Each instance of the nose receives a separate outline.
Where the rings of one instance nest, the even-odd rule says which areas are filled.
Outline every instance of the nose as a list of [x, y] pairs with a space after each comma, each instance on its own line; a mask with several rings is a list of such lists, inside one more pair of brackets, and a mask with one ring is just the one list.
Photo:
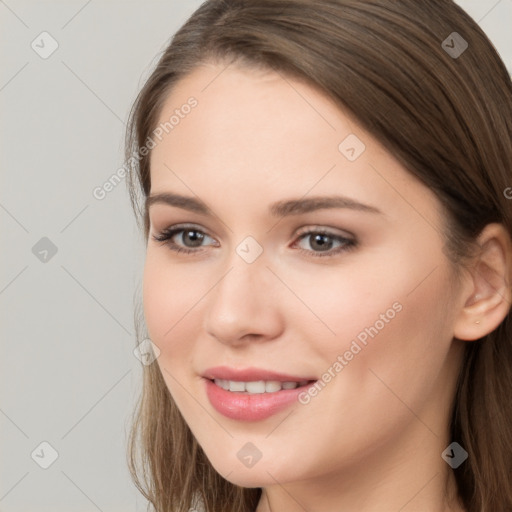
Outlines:
[[236, 346], [243, 345], [250, 341], [258, 341], [262, 342], [274, 339], [282, 333], [283, 326], [282, 305], [279, 304], [278, 291], [279, 282], [273, 274], [266, 266], [265, 261], [261, 259], [249, 264], [241, 259], [230, 260], [231, 266], [206, 297], [208, 301], [205, 315], [204, 326], [207, 333], [221, 343]]

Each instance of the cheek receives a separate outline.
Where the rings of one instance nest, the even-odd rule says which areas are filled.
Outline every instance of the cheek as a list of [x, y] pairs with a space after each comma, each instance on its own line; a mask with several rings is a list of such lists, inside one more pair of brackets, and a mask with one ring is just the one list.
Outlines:
[[[448, 306], [449, 298], [446, 286], [449, 274], [446, 268], [439, 268], [418, 286], [430, 270], [420, 265], [397, 274], [390, 274], [387, 280], [375, 283], [365, 277], [354, 281], [346, 278], [344, 292], [331, 280], [331, 286], [338, 291], [332, 296], [309, 295], [311, 308], [320, 307], [323, 301], [322, 319], [337, 333], [331, 336], [322, 325], [308, 331], [308, 338], [319, 343], [311, 343], [307, 355], [308, 361], [313, 361], [321, 381], [318, 392], [302, 398], [301, 432], [322, 432], [321, 438], [337, 439], [327, 449], [320, 440], [312, 440], [312, 450], [322, 451], [329, 459], [329, 450], [342, 452], [356, 460], [362, 447], [372, 447], [395, 435], [412, 419], [411, 410], [419, 414], [433, 396], [438, 398], [436, 388], [451, 343], [450, 326], [452, 312]], [[434, 412], [421, 417], [427, 424], [436, 425]], [[328, 404], [336, 405], [327, 413]], [[307, 324], [304, 320], [299, 329]], [[359, 428], [353, 429], [356, 421]]]
[[412, 286], [415, 276], [393, 271], [393, 261], [387, 261], [389, 255], [384, 254], [380, 257], [354, 259], [345, 265], [337, 267], [327, 267], [306, 271], [288, 272], [284, 275], [284, 280], [301, 302], [290, 296], [288, 302], [290, 307], [283, 309], [283, 313], [293, 315], [288, 320], [291, 326], [298, 323], [310, 334], [301, 337], [307, 339], [312, 346], [320, 343], [325, 347], [340, 349], [360, 334], [363, 341], [365, 330], [375, 325], [379, 331], [384, 329], [400, 315], [401, 306]]
[[172, 264], [161, 251], [156, 252], [148, 249], [144, 270], [143, 283], [143, 297], [144, 315], [149, 335], [151, 339], [162, 351], [177, 350], [181, 347], [172, 341], [180, 339], [180, 332], [187, 323], [188, 317], [194, 313], [194, 307], [206, 290], [202, 291], [199, 279], [194, 281], [195, 277], [186, 272], [180, 271], [179, 265]]
[[192, 418], [200, 414], [185, 389], [186, 385], [190, 381], [194, 346], [199, 333], [194, 330], [201, 324], [197, 320], [197, 303], [205, 292], [199, 289], [199, 282], [191, 283], [192, 276], [180, 269], [179, 265], [172, 264], [165, 255], [149, 249], [146, 258], [143, 280], [143, 297], [144, 315], [149, 338], [161, 351], [156, 361], [167, 387], [181, 411], [185, 412], [188, 418]]
[[303, 310], [301, 314], [293, 313], [295, 324], [299, 323], [303, 338], [307, 338], [320, 367], [324, 366], [326, 371], [336, 360], [338, 356], [346, 354], [346, 358], [361, 378], [372, 365], [385, 365], [387, 369], [395, 369], [406, 361], [420, 368], [427, 368], [429, 363], [423, 359], [428, 355], [432, 365], [438, 364], [449, 347], [451, 337], [449, 329], [451, 320], [448, 266], [432, 252], [421, 259], [404, 254], [382, 254], [371, 261], [361, 261], [337, 272], [327, 268], [313, 275], [289, 276], [288, 283], [308, 307], [309, 311]]
[[440, 265], [426, 280], [424, 266], [413, 268], [377, 288], [365, 306], [352, 308], [352, 319], [344, 325], [338, 321], [338, 329], [344, 332], [343, 341], [347, 355], [352, 358], [346, 377], [351, 376], [349, 387], [353, 387], [352, 392], [364, 397], [371, 404], [372, 397], [381, 397], [373, 403], [376, 408], [385, 403], [390, 407], [401, 407], [401, 402], [397, 400], [395, 394], [414, 410], [420, 410], [433, 388], [445, 361], [452, 342], [453, 308], [450, 304], [450, 295], [447, 284], [449, 278], [448, 269]]

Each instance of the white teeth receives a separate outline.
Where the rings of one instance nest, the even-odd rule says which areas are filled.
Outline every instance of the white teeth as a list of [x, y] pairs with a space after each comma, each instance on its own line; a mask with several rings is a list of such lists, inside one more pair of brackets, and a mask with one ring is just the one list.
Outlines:
[[229, 381], [222, 379], [216, 379], [215, 382], [216, 384], [226, 390], [229, 390]]
[[236, 392], [241, 392], [245, 391], [245, 383], [243, 382], [229, 381], [229, 391]]
[[249, 382], [245, 383], [245, 390], [249, 393], [258, 394], [265, 393], [266, 389], [265, 382], [263, 381], [257, 381], [253, 382]]
[[214, 379], [215, 384], [225, 390], [233, 392], [244, 392], [251, 394], [273, 393], [282, 390], [287, 390], [294, 389], [300, 386], [306, 385], [308, 381], [292, 382], [268, 381], [255, 381], [247, 382], [233, 381], [222, 379]]
[[278, 381], [267, 381], [265, 384], [265, 392], [269, 393], [270, 392], [276, 392], [281, 390], [281, 383]]

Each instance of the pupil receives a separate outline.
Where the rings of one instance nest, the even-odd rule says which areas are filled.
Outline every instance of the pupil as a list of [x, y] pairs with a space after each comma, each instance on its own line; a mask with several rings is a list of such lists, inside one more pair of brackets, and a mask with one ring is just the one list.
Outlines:
[[192, 246], [200, 246], [203, 239], [203, 235], [200, 234], [196, 231], [191, 230], [186, 232], [187, 237], [192, 241]]
[[313, 248], [316, 243], [320, 249], [326, 249], [326, 245], [328, 245], [332, 244], [332, 240], [330, 243], [328, 240], [330, 238], [328, 235], [318, 234], [314, 237], [314, 241], [312, 245]]

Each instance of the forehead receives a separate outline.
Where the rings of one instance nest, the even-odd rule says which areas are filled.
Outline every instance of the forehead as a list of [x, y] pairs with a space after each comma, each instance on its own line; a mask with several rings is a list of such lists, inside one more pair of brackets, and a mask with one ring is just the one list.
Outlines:
[[[288, 197], [300, 197], [306, 194], [340, 193], [361, 198], [378, 205], [381, 210], [411, 208], [411, 203], [427, 210], [433, 206], [434, 199], [427, 189], [405, 170], [387, 149], [364, 130], [357, 121], [318, 88], [275, 72], [241, 68], [235, 65], [210, 64], [199, 67], [177, 84], [163, 105], [158, 124], [164, 128], [151, 156], [151, 193], [171, 191], [189, 195], [210, 196], [206, 199], [224, 202], [228, 199], [238, 207], [247, 209], [251, 203], [268, 203]], [[410, 201], [402, 200], [405, 193]]]
[[[271, 71], [241, 67], [236, 65], [208, 64], [198, 68], [179, 82], [165, 101], [158, 123], [162, 126], [171, 119], [173, 113], [180, 114], [180, 110], [190, 110], [184, 106], [193, 96], [198, 104], [163, 136], [169, 141], [168, 146], [178, 148], [194, 134], [193, 141], [205, 151], [221, 147], [226, 150], [228, 136], [233, 155], [253, 154], [256, 146], [261, 157], [275, 157], [272, 151], [283, 145], [284, 141], [296, 144], [295, 153], [308, 148], [316, 149], [319, 145], [332, 146], [333, 134], [351, 131], [351, 123], [346, 116], [342, 116], [339, 108], [321, 92], [310, 85]], [[302, 140], [309, 141], [306, 147], [297, 145]], [[154, 155], [160, 152], [156, 149]]]

